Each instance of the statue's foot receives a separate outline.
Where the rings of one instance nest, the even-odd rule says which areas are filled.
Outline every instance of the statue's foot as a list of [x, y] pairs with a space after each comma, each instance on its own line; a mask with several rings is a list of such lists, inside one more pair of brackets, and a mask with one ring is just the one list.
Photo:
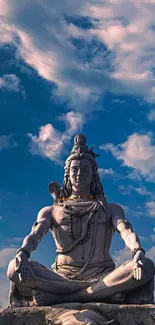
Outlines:
[[33, 305], [32, 301], [32, 297], [25, 297], [22, 295], [21, 294], [17, 287], [14, 283], [11, 283], [11, 285], [9, 295], [9, 303], [11, 307], [28, 307]]
[[154, 278], [142, 286], [137, 288], [134, 290], [127, 293], [127, 298], [126, 296], [125, 302], [128, 304], [153, 304], [154, 302]]
[[60, 302], [60, 299], [59, 302], [56, 296], [56, 295], [46, 292], [43, 292], [35, 289], [32, 291], [33, 297], [33, 301], [36, 306], [46, 306], [56, 304]]
[[110, 303], [117, 304], [123, 304], [125, 301], [126, 297], [126, 293], [124, 293], [120, 292], [122, 293], [118, 293], [114, 295], [113, 295], [106, 300]]

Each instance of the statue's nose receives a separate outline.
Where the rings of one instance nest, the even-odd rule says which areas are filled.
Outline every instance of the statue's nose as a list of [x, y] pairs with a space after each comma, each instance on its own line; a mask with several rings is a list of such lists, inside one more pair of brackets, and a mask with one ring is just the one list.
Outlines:
[[81, 170], [82, 169], [78, 168], [77, 176], [79, 176], [81, 172]]

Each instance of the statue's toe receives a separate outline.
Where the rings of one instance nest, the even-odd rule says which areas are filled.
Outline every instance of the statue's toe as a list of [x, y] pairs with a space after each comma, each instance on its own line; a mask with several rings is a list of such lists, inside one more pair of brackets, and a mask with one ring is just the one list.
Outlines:
[[32, 289], [33, 301], [36, 306], [42, 306], [42, 301], [40, 293], [41, 292], [35, 289], [33, 291]]
[[58, 303], [58, 299], [56, 302], [56, 296], [54, 294], [46, 292], [43, 292], [36, 289], [35, 288], [32, 292], [33, 297], [33, 301], [36, 306], [45, 306], [52, 305]]

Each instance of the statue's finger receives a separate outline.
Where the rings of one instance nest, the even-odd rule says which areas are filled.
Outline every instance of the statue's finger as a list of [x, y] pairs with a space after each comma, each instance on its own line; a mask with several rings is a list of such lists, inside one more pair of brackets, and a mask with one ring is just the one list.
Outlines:
[[21, 267], [19, 277], [21, 282], [25, 282], [25, 276], [24, 267]]
[[18, 274], [19, 273], [21, 266], [21, 261], [20, 261], [16, 258], [15, 270]]
[[139, 282], [140, 271], [139, 267], [138, 269], [137, 267], [137, 279]]
[[136, 268], [136, 280], [138, 280], [138, 268]]
[[140, 266], [139, 271], [139, 280], [141, 280], [142, 276], [142, 268]]
[[136, 280], [141, 280], [142, 272], [142, 271], [141, 267], [138, 267], [138, 279]]
[[134, 269], [134, 279], [136, 279], [136, 269]]
[[136, 280], [139, 280], [139, 268], [137, 266], [136, 273]]
[[137, 269], [138, 265], [137, 261], [135, 262], [134, 263], [134, 269]]

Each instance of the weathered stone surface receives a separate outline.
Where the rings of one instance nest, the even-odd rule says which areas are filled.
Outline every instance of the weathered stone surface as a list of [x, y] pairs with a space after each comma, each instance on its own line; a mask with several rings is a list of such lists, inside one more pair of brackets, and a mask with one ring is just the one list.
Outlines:
[[155, 316], [155, 304], [149, 305], [119, 305], [99, 303], [89, 303], [85, 304], [77, 303], [70, 303], [66, 304], [56, 305], [49, 307], [43, 307], [9, 308], [0, 308], [0, 325], [67, 325], [104, 325], [108, 324], [119, 325], [155, 325], [155, 319], [153, 316], [153, 312]]

